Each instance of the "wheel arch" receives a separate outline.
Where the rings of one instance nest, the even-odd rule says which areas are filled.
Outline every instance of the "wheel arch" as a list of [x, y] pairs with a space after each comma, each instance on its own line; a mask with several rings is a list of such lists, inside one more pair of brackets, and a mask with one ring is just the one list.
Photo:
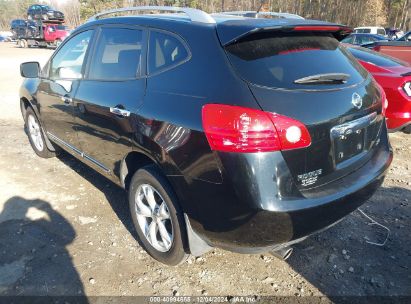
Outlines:
[[55, 147], [51, 142], [46, 134], [44, 127], [40, 119], [40, 115], [39, 115], [37, 107], [34, 106], [29, 100], [29, 99], [24, 96], [20, 98], [20, 108], [23, 119], [25, 122], [26, 117], [26, 113], [28, 108], [31, 108], [39, 121], [40, 121], [41, 127], [46, 144], [47, 148], [51, 151], [56, 151]]
[[35, 110], [27, 98], [23, 97], [21, 97], [20, 100], [20, 108], [23, 119], [25, 119], [26, 114], [28, 106], [29, 107], [31, 107], [35, 112]]
[[120, 183], [123, 188], [128, 190], [132, 177], [137, 170], [145, 166], [150, 165], [154, 165], [160, 169], [164, 173], [163, 171], [155, 159], [149, 156], [144, 153], [137, 151], [132, 151], [126, 155], [122, 160], [120, 166]]

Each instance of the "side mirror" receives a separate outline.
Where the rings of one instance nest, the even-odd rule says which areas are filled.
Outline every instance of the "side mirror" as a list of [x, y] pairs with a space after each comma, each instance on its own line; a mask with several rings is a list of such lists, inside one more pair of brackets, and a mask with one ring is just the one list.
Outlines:
[[22, 63], [20, 66], [20, 73], [22, 77], [27, 78], [38, 78], [40, 74], [40, 66], [38, 62], [25, 62], [27, 63]]

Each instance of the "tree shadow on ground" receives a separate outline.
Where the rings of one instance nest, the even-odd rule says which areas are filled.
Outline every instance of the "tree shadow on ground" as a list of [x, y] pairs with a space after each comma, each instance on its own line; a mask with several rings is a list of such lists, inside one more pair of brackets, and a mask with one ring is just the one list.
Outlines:
[[[66, 248], [75, 238], [76, 232], [69, 222], [60, 214], [54, 210], [48, 202], [39, 199], [33, 200], [28, 200], [18, 196], [14, 196], [6, 201], [0, 216], [0, 296], [84, 296], [84, 289], [79, 275], [74, 266], [69, 253]], [[77, 302], [87, 303], [87, 298], [77, 298]]]
[[332, 300], [337, 301], [346, 296], [384, 296], [411, 296], [411, 231], [410, 227], [411, 213], [410, 205], [411, 199], [411, 191], [403, 188], [394, 187], [392, 188], [380, 188], [372, 198], [363, 205], [360, 209], [375, 220], [388, 228], [390, 233], [385, 245], [379, 246], [368, 242], [383, 243], [387, 235], [387, 231], [379, 225], [369, 225], [370, 220], [357, 210], [329, 230], [309, 238], [305, 241], [295, 246], [294, 254], [287, 261], [291, 267]]

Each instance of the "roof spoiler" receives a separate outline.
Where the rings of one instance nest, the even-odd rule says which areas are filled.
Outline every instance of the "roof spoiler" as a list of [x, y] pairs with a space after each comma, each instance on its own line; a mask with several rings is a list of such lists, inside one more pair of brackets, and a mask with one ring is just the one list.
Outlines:
[[[329, 23], [323, 22], [325, 23], [320, 22], [316, 23], [311, 22], [307, 23], [295, 24], [290, 24], [267, 26], [253, 26], [255, 27], [247, 26], [243, 27], [239, 26], [235, 30], [227, 28], [228, 29], [224, 29], [224, 23], [221, 24], [221, 26], [218, 25], [220, 39], [223, 45], [226, 46], [237, 42], [247, 37], [258, 33], [271, 32], [321, 32], [330, 33], [339, 41], [343, 40], [347, 36], [352, 33], [352, 28], [347, 26]], [[226, 23], [229, 25], [230, 21]]]

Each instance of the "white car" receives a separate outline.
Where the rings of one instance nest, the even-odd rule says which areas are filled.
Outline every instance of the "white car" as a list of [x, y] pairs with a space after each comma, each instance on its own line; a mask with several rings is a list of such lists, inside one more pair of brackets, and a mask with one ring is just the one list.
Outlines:
[[383, 27], [379, 27], [373, 26], [375, 27], [360, 27], [354, 28], [354, 33], [361, 33], [376, 34], [380, 35], [385, 36], [387, 35], [385, 30]]

